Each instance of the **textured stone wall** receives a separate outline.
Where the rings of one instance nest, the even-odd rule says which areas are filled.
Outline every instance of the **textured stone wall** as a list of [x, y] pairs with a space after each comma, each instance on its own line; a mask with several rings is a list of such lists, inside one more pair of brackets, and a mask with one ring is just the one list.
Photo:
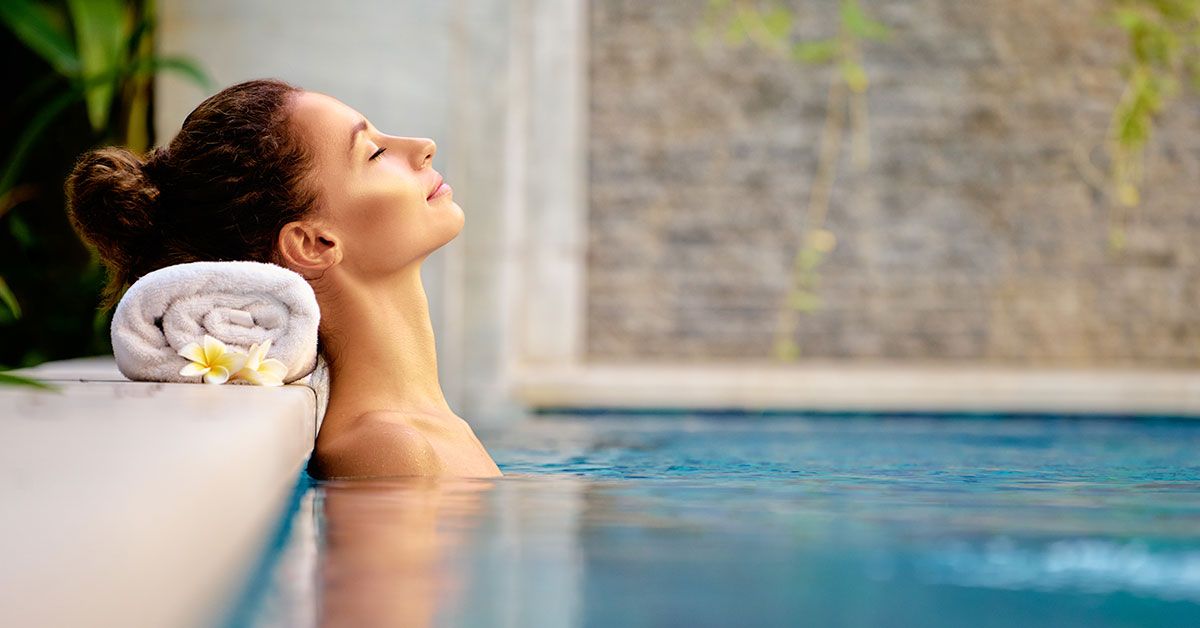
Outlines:
[[[959, 0], [864, 0], [864, 7], [894, 30], [890, 41], [867, 45], [870, 166], [856, 172], [846, 142], [827, 218], [839, 244], [820, 270], [820, 309], [800, 316], [794, 335], [803, 359], [980, 361], [1012, 364], [1194, 366], [1200, 361], [1200, 96], [1177, 103], [1164, 119], [1149, 152], [1146, 190], [1123, 252], [1107, 244], [1113, 206], [1091, 168], [1105, 169], [1104, 141], [1110, 113], [1121, 91], [1122, 36], [1102, 21], [1103, 0], [963, 2]], [[591, 2], [587, 342], [589, 361], [769, 359], [814, 172], [830, 73], [749, 48], [700, 47], [693, 36], [708, 4], [702, 0], [598, 0]], [[796, 1], [801, 34], [828, 36], [835, 27], [834, 1]]]

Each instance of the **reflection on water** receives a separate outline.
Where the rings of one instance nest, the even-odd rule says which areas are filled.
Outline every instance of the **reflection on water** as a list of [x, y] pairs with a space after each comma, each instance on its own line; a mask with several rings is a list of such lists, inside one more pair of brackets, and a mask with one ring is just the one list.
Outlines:
[[439, 518], [465, 520], [474, 518], [479, 507], [478, 492], [490, 489], [486, 484], [462, 484], [444, 490], [429, 481], [413, 480], [401, 483], [356, 482], [332, 482], [324, 486], [321, 503], [324, 520], [319, 578], [322, 594], [319, 617], [321, 625], [364, 626], [388, 619], [399, 625], [417, 626], [431, 625], [437, 604], [452, 605], [461, 590], [458, 573], [439, 568], [443, 549], [462, 545], [465, 529], [438, 529]]
[[796, 418], [792, 419], [580, 418], [539, 418], [484, 440], [509, 477], [483, 481], [399, 480], [319, 483], [302, 502], [256, 623], [263, 626], [695, 626], [768, 625], [919, 626], [1105, 626], [1200, 625], [1200, 422], [1049, 419], [960, 419]]

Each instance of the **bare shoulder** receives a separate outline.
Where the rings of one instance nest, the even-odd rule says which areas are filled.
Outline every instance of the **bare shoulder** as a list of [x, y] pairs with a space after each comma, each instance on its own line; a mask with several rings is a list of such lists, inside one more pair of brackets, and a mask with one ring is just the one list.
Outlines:
[[329, 478], [404, 476], [434, 476], [442, 473], [442, 466], [438, 456], [428, 439], [420, 430], [400, 420], [391, 412], [368, 412], [356, 418], [347, 429], [324, 442], [319, 438], [314, 455], [320, 475]]

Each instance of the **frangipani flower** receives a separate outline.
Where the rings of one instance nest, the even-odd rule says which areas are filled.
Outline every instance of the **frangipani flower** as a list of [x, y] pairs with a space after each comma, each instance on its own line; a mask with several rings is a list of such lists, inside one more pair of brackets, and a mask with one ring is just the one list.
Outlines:
[[247, 361], [247, 355], [236, 349], [231, 350], [222, 342], [206, 334], [203, 339], [203, 347], [194, 342], [183, 347], [178, 354], [192, 361], [180, 370], [180, 375], [185, 376], [203, 375], [203, 381], [212, 384], [222, 384], [229, 380], [232, 375], [242, 370]]
[[285, 364], [277, 359], [265, 357], [271, 346], [271, 340], [267, 339], [262, 345], [254, 344], [250, 348], [248, 357], [243, 367], [234, 376], [257, 385], [274, 386], [279, 386], [283, 384], [282, 379], [287, 373], [287, 368]]

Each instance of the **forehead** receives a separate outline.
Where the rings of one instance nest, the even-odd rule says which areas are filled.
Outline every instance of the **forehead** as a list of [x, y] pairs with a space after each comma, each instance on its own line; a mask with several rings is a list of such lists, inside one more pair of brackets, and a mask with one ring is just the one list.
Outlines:
[[304, 92], [297, 97], [292, 115], [293, 121], [301, 131], [310, 141], [310, 145], [316, 147], [321, 152], [344, 150], [349, 145], [351, 128], [364, 117], [357, 111], [333, 97], [316, 92]]

